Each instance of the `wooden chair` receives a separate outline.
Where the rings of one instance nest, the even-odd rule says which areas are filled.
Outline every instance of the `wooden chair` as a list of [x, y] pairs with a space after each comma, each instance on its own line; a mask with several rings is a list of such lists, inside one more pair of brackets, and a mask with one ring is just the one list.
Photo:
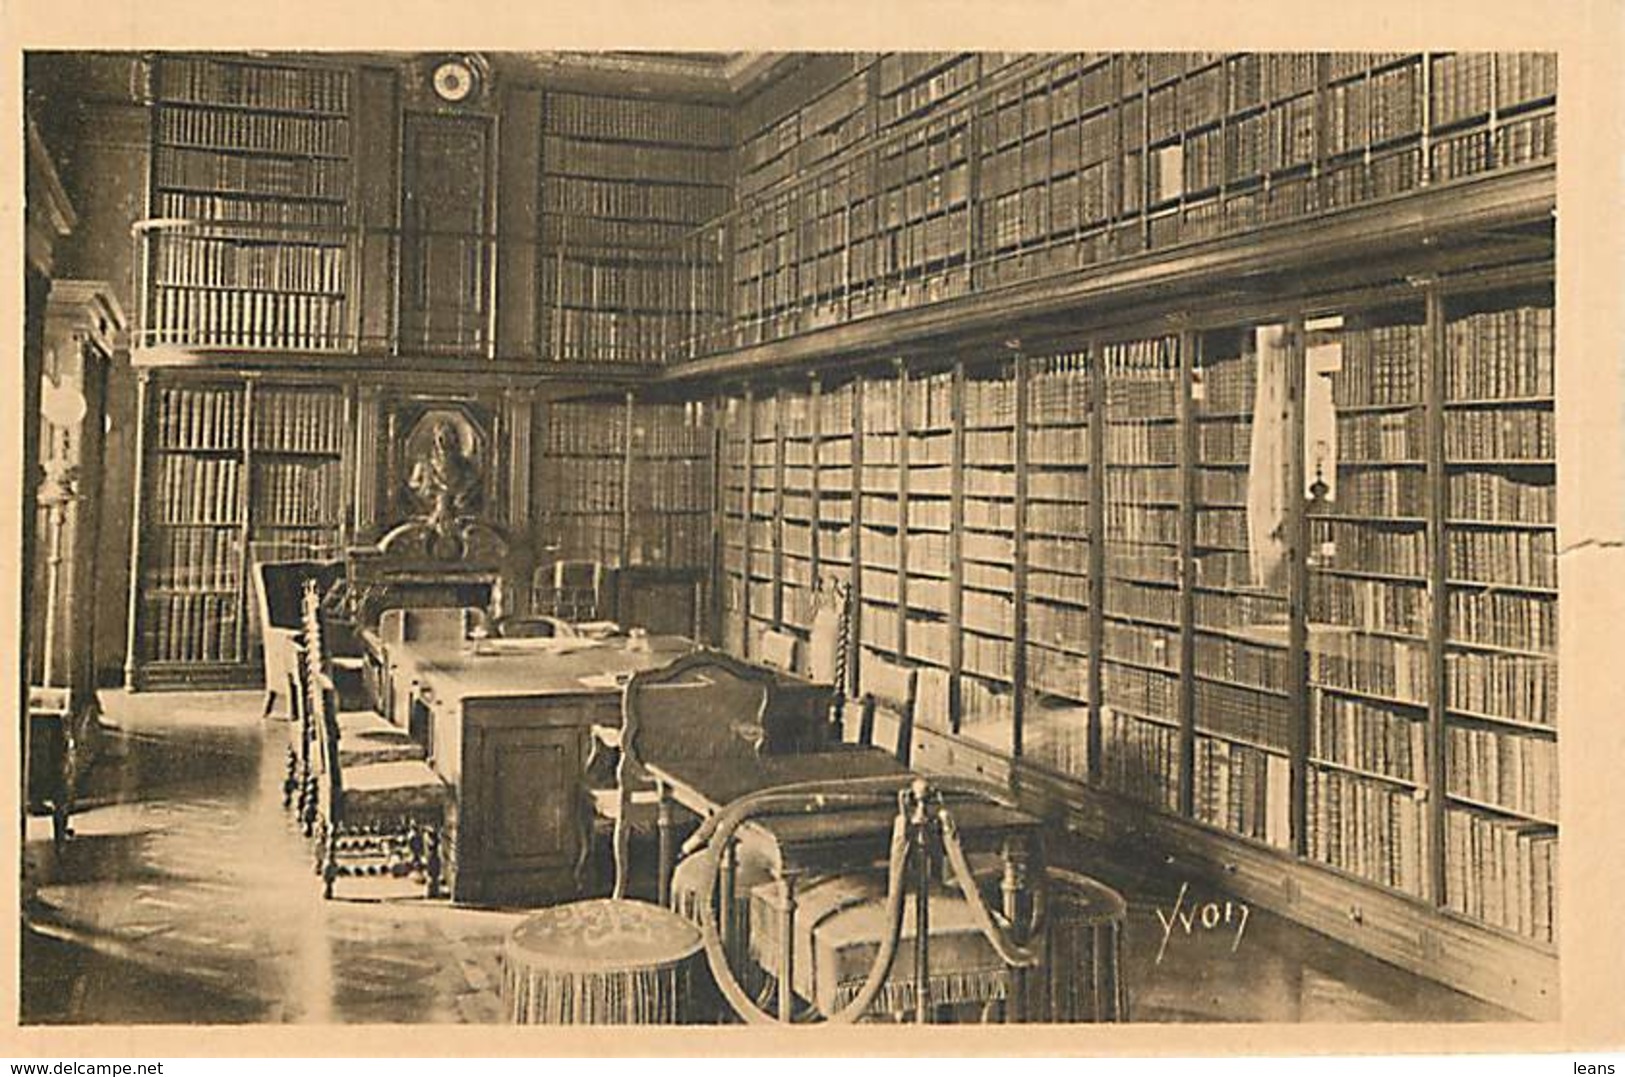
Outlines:
[[544, 614], [575, 623], [597, 620], [601, 617], [603, 573], [602, 563], [595, 560], [561, 560], [537, 568], [532, 578], [531, 611], [535, 614]]
[[[297, 646], [297, 661], [289, 676], [288, 695], [293, 702], [295, 720], [289, 745], [288, 772], [284, 785], [284, 807], [298, 794], [298, 815], [308, 836], [312, 833], [316, 816], [316, 747], [322, 712], [328, 701], [322, 699], [323, 686], [332, 682], [325, 632], [317, 602], [306, 602], [301, 614], [303, 626]], [[425, 750], [405, 732], [371, 710], [344, 710], [336, 697], [331, 701], [340, 734], [338, 750], [341, 765], [351, 766], [425, 759]]]
[[757, 658], [761, 663], [775, 669], [790, 672], [795, 670], [795, 658], [799, 642], [796, 636], [790, 633], [769, 628], [762, 631], [758, 641]]
[[486, 614], [478, 607], [423, 607], [419, 608], [395, 608], [384, 611], [379, 618], [379, 636], [387, 642], [453, 641], [467, 639], [475, 628], [486, 628]]
[[[331, 681], [320, 675], [310, 693], [314, 711], [317, 783], [314, 836], [318, 874], [323, 878], [323, 898], [333, 898], [336, 880], [344, 876], [413, 875], [423, 878], [428, 897], [438, 897], [442, 864], [440, 845], [450, 794], [445, 782], [421, 759], [346, 764], [335, 693]], [[319, 620], [318, 602], [313, 585], [306, 593], [306, 620]]]
[[[265, 685], [264, 715], [270, 716], [280, 701], [286, 704], [292, 718], [299, 703], [296, 697], [280, 698], [287, 695], [289, 683], [299, 659], [302, 593], [305, 582], [314, 578], [323, 597], [343, 579], [345, 567], [342, 562], [294, 561], [256, 561], [252, 567], [253, 592], [260, 633]], [[347, 666], [340, 674], [340, 680], [350, 672]]]

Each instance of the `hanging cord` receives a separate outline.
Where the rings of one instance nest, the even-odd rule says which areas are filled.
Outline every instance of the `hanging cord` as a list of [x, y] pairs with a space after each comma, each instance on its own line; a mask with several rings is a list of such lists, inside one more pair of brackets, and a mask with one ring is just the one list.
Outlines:
[[[750, 1024], [777, 1024], [779, 1018], [758, 1007], [737, 981], [723, 948], [713, 902], [722, 853], [742, 825], [758, 814], [812, 814], [839, 807], [855, 807], [896, 800], [897, 806], [889, 849], [884, 921], [887, 929], [866, 978], [855, 997], [826, 1023], [850, 1024], [864, 1015], [889, 977], [902, 934], [906, 874], [914, 845], [910, 808], [925, 797], [925, 784], [916, 778], [883, 777], [879, 778], [789, 784], [742, 797], [707, 819], [683, 847], [685, 855], [704, 849], [705, 865], [697, 898], [706, 955], [719, 989], [740, 1018]], [[958, 832], [942, 796], [943, 792], [974, 794], [1013, 808], [1006, 792], [987, 783], [957, 779], [934, 781], [947, 855], [978, 926], [1003, 962], [1014, 968], [1034, 968], [1041, 960], [1039, 950], [1015, 943], [1010, 933], [1013, 925], [989, 911], [966, 860]], [[1041, 930], [1046, 902], [1042, 887], [1034, 898], [1034, 922], [1026, 934], [1031, 937]]]
[[[1009, 966], [1015, 968], [1032, 968], [1041, 964], [1041, 948], [1025, 946], [1013, 937], [1013, 924], [1001, 915], [996, 915], [988, 908], [966, 858], [954, 819], [945, 804], [938, 811], [945, 850], [959, 888], [966, 900], [976, 924], [1000, 958]], [[1039, 886], [1034, 896], [1033, 922], [1024, 934], [1029, 938], [1037, 936], [1043, 930], [1046, 908], [1046, 887]]]

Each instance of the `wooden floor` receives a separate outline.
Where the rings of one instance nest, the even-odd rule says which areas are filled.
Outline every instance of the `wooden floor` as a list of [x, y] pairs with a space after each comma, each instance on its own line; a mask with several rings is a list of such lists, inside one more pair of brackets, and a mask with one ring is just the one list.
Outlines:
[[[255, 693], [108, 694], [103, 699], [112, 730], [74, 822], [76, 835], [59, 858], [52, 853], [46, 820], [32, 820], [25, 854], [22, 1019], [25, 1023], [487, 1023], [499, 1020], [497, 952], [523, 911], [459, 909], [386, 884], [364, 893], [365, 881], [342, 881], [358, 899], [322, 902], [306, 846], [279, 804], [285, 726], [261, 720]], [[1349, 1021], [1504, 1021], [1514, 1016], [1372, 959], [1259, 910], [1251, 910], [1238, 940], [1240, 909], [1232, 904], [1230, 923], [1204, 929], [1200, 910], [1211, 902], [1222, 912], [1225, 895], [1200, 890], [1155, 867], [1103, 862], [1078, 845], [1064, 857], [1123, 890], [1131, 904], [1126, 961], [1133, 1020], [1154, 1022]]]

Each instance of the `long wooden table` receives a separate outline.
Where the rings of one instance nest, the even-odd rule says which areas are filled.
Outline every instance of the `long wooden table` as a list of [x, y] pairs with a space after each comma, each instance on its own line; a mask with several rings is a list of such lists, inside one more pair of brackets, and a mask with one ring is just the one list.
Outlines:
[[[411, 729], [429, 750], [430, 763], [455, 791], [446, 854], [450, 896], [455, 902], [533, 905], [579, 897], [592, 813], [582, 780], [593, 725], [619, 726], [622, 682], [634, 672], [663, 666], [695, 648], [694, 642], [678, 636], [651, 636], [642, 649], [619, 637], [573, 650], [555, 651], [547, 640], [492, 640], [479, 653], [461, 641], [379, 642], [397, 698], [392, 720]], [[774, 706], [795, 708], [807, 722], [825, 720], [829, 688], [781, 675]]]

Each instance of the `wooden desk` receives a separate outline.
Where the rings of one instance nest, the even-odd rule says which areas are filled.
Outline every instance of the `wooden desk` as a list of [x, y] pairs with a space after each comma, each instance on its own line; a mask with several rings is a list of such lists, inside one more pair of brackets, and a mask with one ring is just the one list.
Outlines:
[[[793, 1008], [794, 929], [797, 879], [811, 873], [846, 869], [887, 856], [897, 808], [893, 805], [833, 808], [809, 813], [755, 816], [739, 830], [739, 840], [760, 841], [770, 852], [782, 903], [779, 997], [780, 1018], [787, 1021]], [[887, 752], [867, 746], [841, 745], [828, 750], [795, 754], [733, 757], [719, 760], [670, 760], [645, 763], [663, 795], [704, 816], [745, 796], [784, 785], [823, 781], [895, 777], [900, 787], [917, 775]], [[1005, 916], [1016, 920], [1025, 884], [1024, 862], [1029, 844], [1043, 824], [1037, 816], [982, 799], [953, 797], [948, 802], [966, 850], [993, 847], [1003, 853]], [[724, 855], [719, 884], [722, 909], [732, 907], [731, 857]], [[670, 865], [661, 863], [663, 878]]]
[[[590, 825], [590, 809], [582, 782], [591, 726], [620, 724], [621, 689], [615, 678], [667, 664], [696, 647], [681, 636], [652, 636], [645, 651], [630, 650], [624, 638], [558, 654], [544, 649], [550, 641], [489, 641], [497, 653], [475, 653], [463, 643], [447, 641], [395, 643], [384, 645], [395, 690], [407, 705], [395, 709], [394, 721], [410, 727], [428, 748], [431, 766], [452, 785], [455, 794], [445, 853], [452, 901], [475, 903], [541, 904], [578, 896]], [[806, 721], [825, 721], [829, 689], [781, 676], [772, 707], [793, 708]]]

